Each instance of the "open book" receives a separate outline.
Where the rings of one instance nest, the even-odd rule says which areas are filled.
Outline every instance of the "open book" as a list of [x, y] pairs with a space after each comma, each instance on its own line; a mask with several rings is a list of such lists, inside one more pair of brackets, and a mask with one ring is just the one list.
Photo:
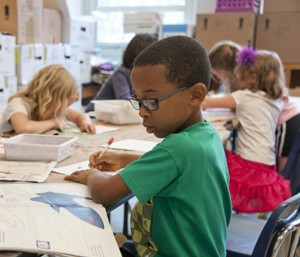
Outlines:
[[102, 205], [94, 203], [91, 199], [87, 186], [81, 184], [65, 182], [66, 183], [41, 183], [37, 184], [21, 183], [6, 183], [0, 184], [0, 251], [17, 251], [58, 254], [62, 255], [98, 257], [121, 257], [121, 255], [108, 220], [105, 208]]

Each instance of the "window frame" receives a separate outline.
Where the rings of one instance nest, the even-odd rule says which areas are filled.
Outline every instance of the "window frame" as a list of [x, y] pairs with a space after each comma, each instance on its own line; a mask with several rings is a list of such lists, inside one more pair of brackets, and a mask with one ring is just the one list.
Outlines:
[[[83, 1], [83, 12], [87, 15], [92, 15], [92, 11], [98, 10], [104, 13], [107, 12], [155, 12], [178, 11], [182, 11], [184, 14], [185, 23], [188, 24], [195, 25], [196, 23], [197, 4], [197, 0], [185, 0], [186, 4], [181, 6], [177, 5], [159, 6], [120, 6], [102, 7], [104, 6], [98, 7], [97, 0], [91, 0], [87, 1]], [[120, 51], [126, 47], [127, 43], [122, 42], [106, 43], [96, 41], [96, 49], [102, 49], [99, 51], [111, 51], [112, 49], [116, 49]]]

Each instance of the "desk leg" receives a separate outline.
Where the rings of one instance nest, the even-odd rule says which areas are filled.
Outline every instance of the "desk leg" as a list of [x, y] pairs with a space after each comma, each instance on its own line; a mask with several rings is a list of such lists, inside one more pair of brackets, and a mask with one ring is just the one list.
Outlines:
[[124, 211], [123, 220], [124, 218], [123, 223], [123, 234], [128, 238], [129, 238], [128, 229], [128, 218], [129, 208], [129, 204], [130, 203], [126, 202], [124, 204]]

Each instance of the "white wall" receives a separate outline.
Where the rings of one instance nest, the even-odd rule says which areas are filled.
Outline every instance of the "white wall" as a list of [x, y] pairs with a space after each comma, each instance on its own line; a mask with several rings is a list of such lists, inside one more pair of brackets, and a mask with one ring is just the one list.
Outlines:
[[[83, 4], [83, 0], [65, 0], [67, 4], [69, 11], [71, 19], [72, 18], [77, 17], [83, 15], [83, 9], [84, 11]], [[84, 1], [88, 1], [90, 0], [86, 0]]]
[[216, 4], [217, 0], [197, 0], [197, 13], [213, 13], [215, 12]]

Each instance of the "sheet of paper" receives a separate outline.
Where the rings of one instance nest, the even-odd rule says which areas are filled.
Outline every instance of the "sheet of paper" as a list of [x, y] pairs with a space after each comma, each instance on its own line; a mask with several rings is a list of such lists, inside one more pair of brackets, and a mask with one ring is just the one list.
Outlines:
[[226, 121], [235, 118], [235, 116], [234, 112], [231, 111], [233, 110], [226, 108], [211, 108], [203, 110], [202, 109], [202, 113], [204, 118], [205, 119], [212, 122], [213, 121]]
[[0, 224], [1, 230], [0, 251], [9, 250], [57, 254], [64, 255], [98, 257], [121, 257], [121, 255], [108, 220], [105, 208], [100, 204], [96, 204], [92, 200], [87, 186], [79, 183], [6, 183], [0, 184]]
[[[81, 162], [69, 165], [64, 166], [57, 168], [52, 169], [52, 171], [62, 174], [67, 175], [69, 175], [76, 171], [78, 171], [90, 169], [89, 165], [89, 161], [84, 161], [82, 162]], [[108, 175], [114, 175], [118, 173], [119, 171], [114, 172], [104, 171], [100, 171]]]
[[0, 164], [0, 180], [17, 181], [40, 182], [42, 182], [46, 180], [48, 176], [51, 171], [55, 166], [58, 163], [54, 161], [40, 162], [18, 161], [1, 161]]
[[[103, 125], [95, 125], [96, 129], [96, 134], [99, 134], [112, 131], [119, 130], [119, 128]], [[71, 133], [83, 133], [85, 132], [81, 132], [79, 128], [74, 128], [70, 129], [64, 130], [64, 132]]]
[[76, 171], [79, 171], [89, 169], [89, 161], [84, 161], [82, 162], [76, 163], [69, 165], [64, 166], [57, 168], [52, 169], [52, 171], [66, 175], [69, 175]]
[[[147, 152], [153, 149], [153, 147], [159, 142], [156, 142], [144, 140], [124, 139], [126, 140], [122, 140], [114, 142], [111, 144], [110, 148], [116, 149], [129, 150], [144, 152]], [[105, 147], [105, 145], [102, 146]]]

